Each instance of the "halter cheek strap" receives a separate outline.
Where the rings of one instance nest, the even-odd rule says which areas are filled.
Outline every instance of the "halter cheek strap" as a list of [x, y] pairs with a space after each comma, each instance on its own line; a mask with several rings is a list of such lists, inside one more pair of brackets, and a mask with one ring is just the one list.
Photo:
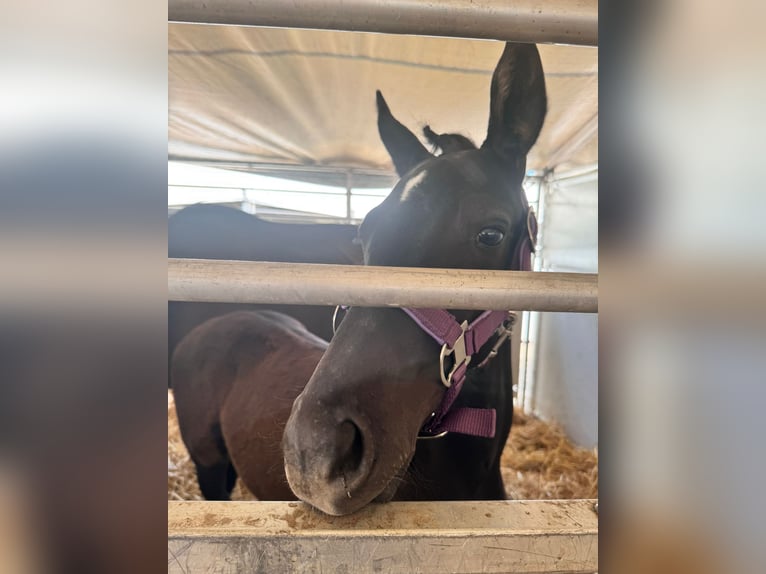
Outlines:
[[[440, 355], [440, 370], [443, 384], [448, 388], [438, 408], [421, 430], [421, 438], [439, 436], [451, 432], [494, 438], [496, 422], [496, 409], [459, 408], [453, 409], [452, 405], [459, 394], [466, 379], [467, 369], [472, 359], [487, 342], [497, 333], [499, 339], [482, 363], [486, 364], [490, 358], [496, 354], [501, 344], [508, 338], [514, 315], [506, 311], [486, 311], [469, 324], [466, 320], [460, 325], [452, 314], [444, 310], [402, 308], [427, 334], [443, 346]], [[446, 370], [445, 359], [450, 356], [454, 357], [450, 371]]]
[[[466, 381], [467, 370], [474, 357], [495, 334], [497, 338], [492, 348], [478, 366], [482, 367], [495, 356], [502, 345], [511, 335], [511, 328], [515, 320], [515, 314], [508, 311], [485, 311], [470, 323], [466, 321], [459, 323], [453, 315], [446, 310], [402, 308], [421, 328], [442, 346], [440, 357], [440, 370], [442, 382], [447, 389], [439, 406], [422, 428], [419, 438], [434, 438], [443, 436], [450, 432], [490, 438], [494, 438], [496, 425], [496, 409], [467, 408], [451, 408]], [[537, 223], [533, 210], [527, 209], [527, 233], [523, 235], [516, 248], [510, 268], [531, 271], [531, 258], [537, 233]], [[454, 357], [451, 368], [446, 370], [445, 359], [450, 356]]]

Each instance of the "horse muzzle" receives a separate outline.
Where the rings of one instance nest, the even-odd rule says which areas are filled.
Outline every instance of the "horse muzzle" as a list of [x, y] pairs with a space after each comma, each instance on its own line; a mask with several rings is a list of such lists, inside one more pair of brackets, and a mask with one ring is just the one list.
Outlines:
[[329, 515], [342, 515], [354, 512], [374, 499], [386, 485], [371, 479], [375, 458], [374, 445], [370, 428], [362, 417], [343, 414], [334, 409], [327, 409], [317, 402], [311, 403], [302, 394], [295, 402], [283, 436], [283, 450], [286, 476], [290, 487], [297, 497]]

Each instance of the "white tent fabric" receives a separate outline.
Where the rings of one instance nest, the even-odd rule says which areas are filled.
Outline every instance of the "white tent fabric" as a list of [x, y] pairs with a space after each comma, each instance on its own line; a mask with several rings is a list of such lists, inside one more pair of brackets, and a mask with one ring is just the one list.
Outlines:
[[[381, 89], [396, 117], [417, 133], [428, 123], [436, 132], [461, 132], [481, 144], [487, 128], [490, 77], [504, 45], [500, 42], [328, 31], [169, 24], [169, 156], [176, 158], [361, 169], [393, 170], [376, 128], [375, 89]], [[540, 45], [549, 98], [549, 112], [540, 139], [529, 157], [529, 169], [587, 165], [597, 161], [597, 48]]]
[[[575, 443], [588, 449], [598, 445], [598, 316], [594, 314], [566, 313], [538, 313], [539, 330], [530, 336], [537, 340], [533, 345], [535, 366], [527, 406], [546, 420], [553, 420], [560, 424]], [[546, 194], [539, 255], [542, 259], [541, 269], [548, 271], [598, 273], [598, 172], [594, 171], [580, 176], [551, 181]]]

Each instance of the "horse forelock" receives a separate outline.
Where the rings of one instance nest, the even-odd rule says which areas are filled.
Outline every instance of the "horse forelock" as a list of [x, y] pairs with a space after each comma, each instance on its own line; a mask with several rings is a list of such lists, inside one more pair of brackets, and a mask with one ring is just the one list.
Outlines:
[[427, 140], [432, 144], [434, 153], [441, 151], [442, 155], [455, 152], [478, 149], [471, 139], [459, 133], [445, 133], [439, 134], [433, 131], [428, 124], [423, 129], [423, 133]]

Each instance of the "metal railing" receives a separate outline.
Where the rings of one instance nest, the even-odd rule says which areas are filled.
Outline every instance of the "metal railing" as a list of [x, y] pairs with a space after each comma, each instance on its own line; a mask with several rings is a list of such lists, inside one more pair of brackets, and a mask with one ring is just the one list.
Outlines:
[[249, 0], [168, 0], [168, 21], [191, 23], [337, 30], [501, 40], [506, 41], [568, 44], [594, 46], [598, 45], [598, 0], [550, 0], [544, 3], [537, 0], [444, 0], [429, 2], [414, 0], [401, 0], [394, 2], [378, 0], [259, 0], [255, 3]]
[[594, 274], [416, 268], [383, 267], [188, 259], [169, 259], [168, 276], [169, 299], [182, 301], [278, 304], [384, 306], [488, 310], [525, 310], [594, 313], [598, 310], [598, 276]]

